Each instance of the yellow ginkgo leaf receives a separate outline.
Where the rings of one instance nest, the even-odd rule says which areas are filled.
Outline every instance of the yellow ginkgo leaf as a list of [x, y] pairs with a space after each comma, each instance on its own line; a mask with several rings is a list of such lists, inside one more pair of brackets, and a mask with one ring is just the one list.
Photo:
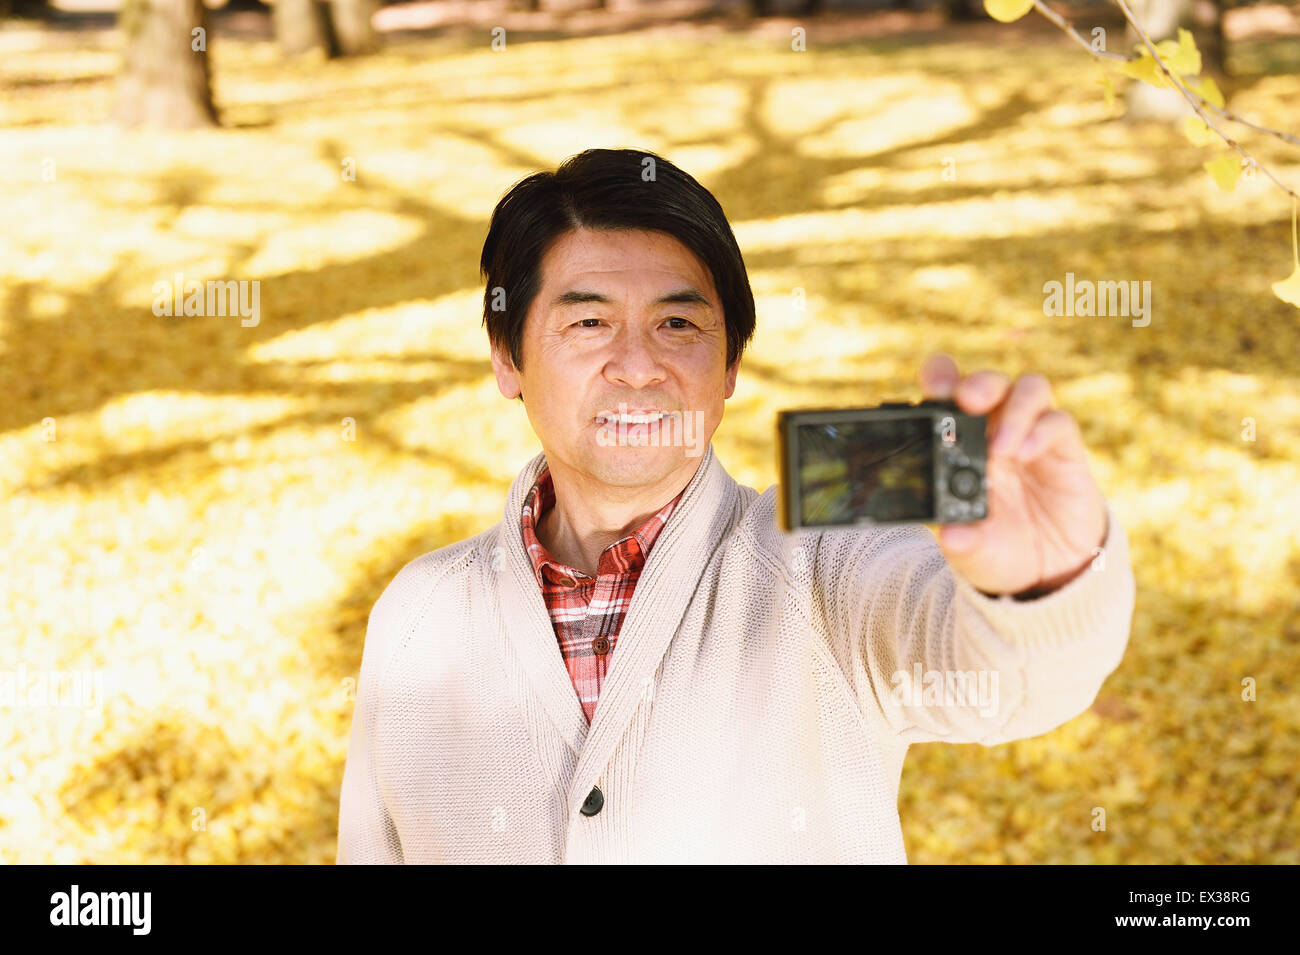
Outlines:
[[1204, 163], [1204, 167], [1212, 176], [1217, 185], [1225, 191], [1232, 192], [1241, 173], [1241, 164], [1237, 154], [1232, 153]]
[[1167, 87], [1169, 84], [1153, 58], [1145, 51], [1138, 59], [1125, 62], [1118, 67], [1120, 72], [1133, 78], [1147, 83], [1155, 87]]
[[1209, 129], [1207, 124], [1197, 116], [1187, 116], [1182, 120], [1181, 128], [1190, 141], [1197, 146], [1204, 146], [1219, 138]]
[[1115, 96], [1114, 85], [1111, 76], [1103, 71], [1099, 80], [1102, 85], [1105, 102], [1108, 110], [1112, 110], [1114, 105]]
[[1207, 101], [1216, 107], [1223, 108], [1225, 104], [1224, 98], [1212, 76], [1206, 76], [1197, 84], [1188, 84], [1188, 88], [1198, 93]]
[[1161, 49], [1161, 56], [1168, 68], [1178, 76], [1192, 76], [1200, 73], [1202, 66], [1201, 53], [1196, 49], [1195, 41], [1191, 32], [1183, 28], [1178, 29], [1178, 40], [1172, 51], [1168, 55]]
[[1296, 200], [1293, 199], [1293, 254], [1294, 270], [1289, 278], [1272, 284], [1272, 290], [1279, 299], [1300, 308], [1300, 241], [1297, 240], [1296, 213]]
[[1273, 283], [1272, 290], [1278, 298], [1297, 307], [1300, 307], [1300, 265], [1297, 265], [1291, 276], [1285, 280]]
[[1024, 16], [1034, 5], [1033, 0], [984, 0], [984, 6], [986, 11], [992, 18], [1001, 22], [1012, 22]]
[[[1155, 44], [1155, 52], [1166, 65], [1169, 66], [1178, 52], [1178, 42], [1172, 39], [1168, 39]], [[1140, 48], [1144, 55], [1150, 55], [1149, 51], [1144, 42]]]

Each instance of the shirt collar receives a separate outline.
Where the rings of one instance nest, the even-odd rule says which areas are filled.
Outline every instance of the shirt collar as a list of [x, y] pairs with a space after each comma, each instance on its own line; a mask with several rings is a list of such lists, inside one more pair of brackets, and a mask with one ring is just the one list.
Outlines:
[[[536, 536], [535, 528], [540, 519], [555, 502], [553, 480], [547, 466], [540, 473], [526, 496], [521, 518], [521, 528], [525, 548], [530, 557], [539, 588], [544, 584], [544, 572], [556, 580], [570, 578], [574, 580], [591, 579], [577, 569], [555, 560]], [[630, 534], [611, 544], [602, 551], [601, 564], [614, 549], [621, 549], [627, 573], [643, 567], [652, 546], [684, 492], [681, 492]]]

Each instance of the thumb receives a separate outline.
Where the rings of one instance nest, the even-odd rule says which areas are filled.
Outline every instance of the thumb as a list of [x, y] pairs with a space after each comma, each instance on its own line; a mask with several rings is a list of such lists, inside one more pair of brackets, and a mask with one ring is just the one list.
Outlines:
[[945, 553], [955, 555], [964, 555], [976, 549], [982, 540], [982, 533], [976, 525], [945, 525], [940, 528], [939, 537], [939, 542]]
[[975, 554], [984, 542], [984, 534], [977, 524], [948, 524], [939, 528], [939, 549], [944, 552], [944, 558], [957, 573], [978, 572], [979, 561], [970, 555]]

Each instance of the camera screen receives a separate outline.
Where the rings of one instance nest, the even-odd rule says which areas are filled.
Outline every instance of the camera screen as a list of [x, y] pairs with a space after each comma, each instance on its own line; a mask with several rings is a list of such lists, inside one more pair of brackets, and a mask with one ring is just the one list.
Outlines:
[[865, 422], [802, 424], [797, 427], [801, 523], [806, 525], [827, 524], [854, 524], [875, 521], [929, 520], [933, 518], [933, 438], [929, 416]]

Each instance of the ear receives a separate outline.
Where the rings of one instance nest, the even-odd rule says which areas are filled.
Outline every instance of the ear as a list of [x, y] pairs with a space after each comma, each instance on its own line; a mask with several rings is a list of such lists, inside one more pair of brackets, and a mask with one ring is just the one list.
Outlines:
[[506, 354], [502, 354], [494, 344], [491, 351], [491, 361], [500, 392], [506, 399], [513, 399], [521, 395], [522, 390], [518, 372], [510, 358]]
[[741, 359], [737, 358], [736, 362], [727, 370], [726, 377], [726, 386], [724, 399], [729, 399], [734, 392]]

